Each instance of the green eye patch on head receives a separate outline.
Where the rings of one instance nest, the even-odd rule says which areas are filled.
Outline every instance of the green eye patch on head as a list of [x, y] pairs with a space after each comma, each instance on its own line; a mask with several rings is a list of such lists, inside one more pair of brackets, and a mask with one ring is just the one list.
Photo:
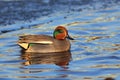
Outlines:
[[54, 37], [59, 34], [64, 32], [62, 31], [64, 30], [59, 29], [57, 30], [55, 30], [53, 34]]

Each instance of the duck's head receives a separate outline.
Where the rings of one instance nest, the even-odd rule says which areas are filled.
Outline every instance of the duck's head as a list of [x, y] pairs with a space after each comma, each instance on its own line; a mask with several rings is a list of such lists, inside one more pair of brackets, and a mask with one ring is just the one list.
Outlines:
[[54, 38], [59, 40], [63, 40], [67, 38], [71, 40], [75, 40], [74, 39], [70, 37], [66, 28], [62, 26], [60, 26], [56, 27], [56, 29], [54, 31], [53, 36]]

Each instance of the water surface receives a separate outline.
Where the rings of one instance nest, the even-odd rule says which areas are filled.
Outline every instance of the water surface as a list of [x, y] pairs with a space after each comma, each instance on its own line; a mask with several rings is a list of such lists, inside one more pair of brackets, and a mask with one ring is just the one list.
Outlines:
[[[0, 4], [0, 17], [1, 15], [0, 24], [0, 79], [16, 80], [22, 80], [20, 79], [29, 80], [37, 79], [46, 80], [102, 80], [107, 77], [112, 77], [118, 80], [120, 79], [120, 72], [119, 74], [120, 66], [120, 14], [120, 4], [119, 0], [90, 0], [92, 1], [84, 0], [68, 0], [64, 1], [58, 0], [59, 1], [50, 0], [36, 1], [38, 0], [32, 1], [28, 1], [20, 0], [22, 1], [17, 1], [11, 0], [13, 1], [1, 1]], [[71, 41], [71, 51], [58, 54], [55, 53], [51, 54], [42, 54], [22, 53], [20, 48], [16, 43], [20, 35], [33, 34], [41, 34], [52, 35], [54, 28], [59, 25], [63, 25], [68, 29], [69, 33], [75, 40]]]

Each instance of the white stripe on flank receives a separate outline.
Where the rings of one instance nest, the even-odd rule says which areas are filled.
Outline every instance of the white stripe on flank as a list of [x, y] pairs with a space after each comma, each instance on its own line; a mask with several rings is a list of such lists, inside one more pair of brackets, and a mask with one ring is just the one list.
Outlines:
[[37, 41], [33, 43], [35, 43], [46, 44], [53, 44], [53, 42], [51, 41]]

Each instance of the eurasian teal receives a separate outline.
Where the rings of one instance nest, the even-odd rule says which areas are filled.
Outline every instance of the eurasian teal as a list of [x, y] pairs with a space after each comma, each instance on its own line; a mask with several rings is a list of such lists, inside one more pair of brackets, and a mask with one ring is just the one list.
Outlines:
[[[69, 51], [70, 49], [70, 44], [69, 40], [68, 39], [72, 40], [74, 40], [74, 39], [70, 37], [66, 28], [62, 26], [58, 26], [58, 28], [57, 26], [53, 33], [53, 38], [52, 36], [44, 35], [30, 35], [20, 36], [20, 38], [17, 43], [24, 49], [25, 49], [25, 52], [35, 52], [44, 53], [59, 52]], [[69, 38], [67, 39], [65, 38]]]

